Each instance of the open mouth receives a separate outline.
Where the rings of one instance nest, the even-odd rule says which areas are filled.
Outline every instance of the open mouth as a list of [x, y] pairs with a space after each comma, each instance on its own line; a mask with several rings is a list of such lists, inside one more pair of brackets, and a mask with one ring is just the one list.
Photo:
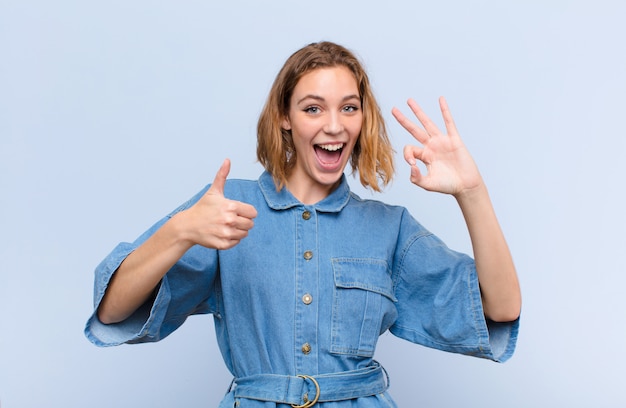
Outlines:
[[329, 143], [327, 144], [322, 144], [314, 145], [315, 152], [319, 160], [322, 164], [336, 164], [340, 160], [344, 144], [345, 143]]

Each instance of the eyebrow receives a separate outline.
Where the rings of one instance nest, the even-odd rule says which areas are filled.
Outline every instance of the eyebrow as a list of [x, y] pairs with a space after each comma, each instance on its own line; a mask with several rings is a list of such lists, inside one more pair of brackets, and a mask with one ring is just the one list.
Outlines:
[[[297, 101], [297, 105], [304, 101], [308, 99], [312, 99], [323, 102], [326, 99], [321, 96], [313, 94], [309, 94]], [[348, 95], [342, 98], [342, 102], [344, 102], [350, 100], [355, 99], [360, 101], [360, 97], [355, 94], [351, 94], [353, 95]]]

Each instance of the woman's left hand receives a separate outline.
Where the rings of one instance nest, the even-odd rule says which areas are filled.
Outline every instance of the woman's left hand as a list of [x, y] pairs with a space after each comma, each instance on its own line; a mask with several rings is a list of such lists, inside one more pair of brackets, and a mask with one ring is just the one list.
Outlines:
[[[466, 148], [459, 135], [445, 99], [441, 97], [439, 102], [447, 133], [442, 133], [412, 98], [407, 101], [409, 106], [423, 127], [422, 128], [407, 118], [397, 108], [393, 108], [392, 113], [396, 120], [423, 146], [409, 145], [404, 146], [404, 158], [411, 166], [411, 182], [427, 190], [459, 196], [482, 185], [482, 178], [474, 161]], [[427, 174], [423, 174], [416, 164], [416, 160], [423, 162], [427, 170]]]

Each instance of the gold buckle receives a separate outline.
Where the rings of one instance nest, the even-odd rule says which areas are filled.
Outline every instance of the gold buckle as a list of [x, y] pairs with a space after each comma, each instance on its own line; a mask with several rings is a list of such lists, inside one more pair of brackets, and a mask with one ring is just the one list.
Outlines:
[[312, 376], [304, 375], [298, 375], [298, 377], [303, 378], [306, 382], [306, 380], [310, 380], [315, 386], [316, 390], [316, 394], [313, 400], [308, 401], [308, 393], [304, 395], [303, 399], [305, 403], [301, 405], [293, 404], [290, 405], [294, 408], [309, 408], [315, 405], [317, 402], [320, 396], [320, 388], [318, 383]]

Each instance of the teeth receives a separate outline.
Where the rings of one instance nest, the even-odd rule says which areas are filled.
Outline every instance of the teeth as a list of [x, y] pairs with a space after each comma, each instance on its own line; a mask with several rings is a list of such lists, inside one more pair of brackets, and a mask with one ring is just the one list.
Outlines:
[[344, 144], [343, 143], [340, 143], [336, 144], [329, 144], [317, 145], [321, 148], [325, 150], [332, 151], [336, 151], [342, 148]]

